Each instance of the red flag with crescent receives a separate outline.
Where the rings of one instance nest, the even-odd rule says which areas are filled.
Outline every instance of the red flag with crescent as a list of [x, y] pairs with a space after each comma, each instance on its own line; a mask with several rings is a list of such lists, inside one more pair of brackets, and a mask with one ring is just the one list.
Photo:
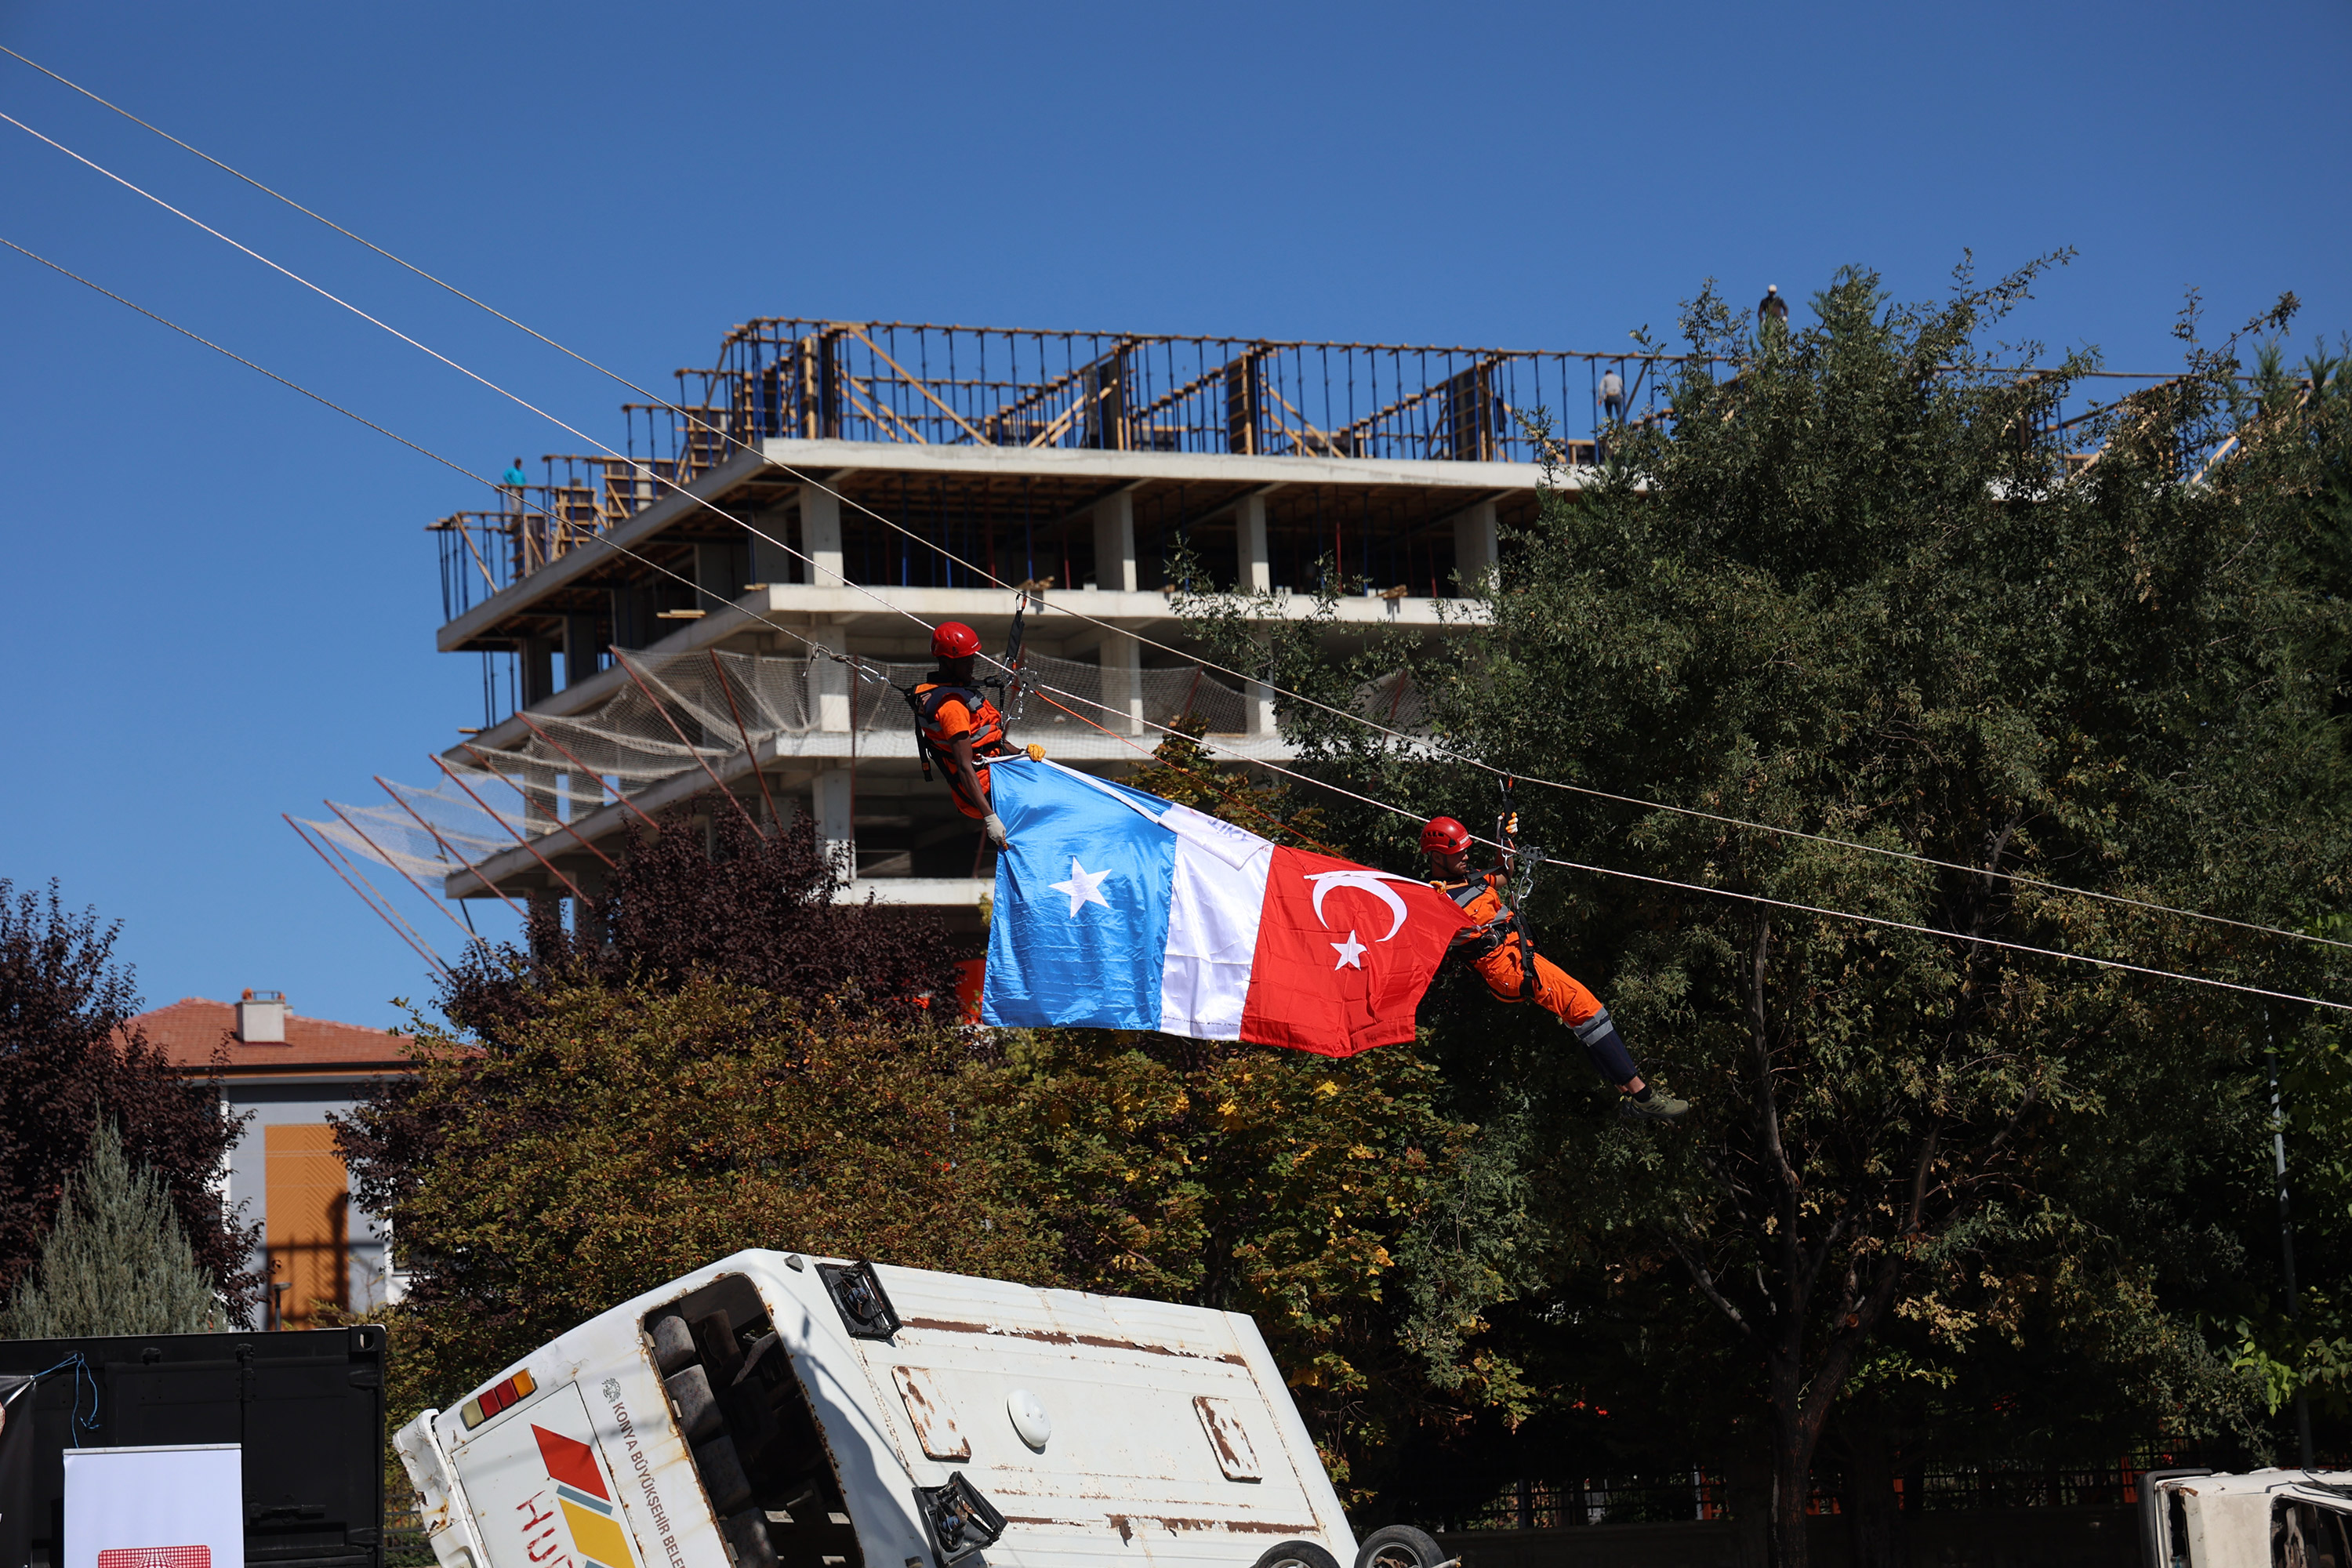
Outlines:
[[1414, 1038], [1416, 1007], [1456, 932], [1473, 923], [1453, 901], [1424, 882], [1302, 850], [1274, 848], [1240, 1029], [1241, 1039], [1339, 1058]]

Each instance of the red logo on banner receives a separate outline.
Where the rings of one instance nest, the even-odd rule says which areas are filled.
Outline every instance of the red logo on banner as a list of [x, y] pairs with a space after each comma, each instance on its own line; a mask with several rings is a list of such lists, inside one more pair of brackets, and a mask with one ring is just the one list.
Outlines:
[[101, 1550], [97, 1556], [97, 1568], [211, 1568], [210, 1547], [204, 1545], [183, 1545], [179, 1546]]

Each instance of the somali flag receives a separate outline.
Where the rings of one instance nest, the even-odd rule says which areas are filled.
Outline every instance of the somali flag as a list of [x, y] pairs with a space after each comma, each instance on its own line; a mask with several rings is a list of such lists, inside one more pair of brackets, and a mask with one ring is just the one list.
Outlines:
[[1046, 761], [992, 762], [992, 794], [1012, 845], [999, 855], [982, 1005], [982, 1021], [995, 1026], [1089, 1026], [1276, 1045], [1341, 1057], [1413, 1037], [1415, 1008], [1455, 933], [1471, 922], [1453, 902], [1423, 881], [1281, 846], [1207, 815]]

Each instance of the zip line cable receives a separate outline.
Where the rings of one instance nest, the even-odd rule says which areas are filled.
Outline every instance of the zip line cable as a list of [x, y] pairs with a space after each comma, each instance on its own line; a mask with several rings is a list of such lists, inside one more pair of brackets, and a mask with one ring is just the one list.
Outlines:
[[[2210, 986], [2275, 999], [2296, 1001], [2340, 1011], [2352, 1012], [2352, 1005], [2277, 991], [2215, 978], [2190, 974], [1984, 936], [1975, 936], [1916, 923], [1807, 904], [1703, 884], [1696, 884], [1547, 856], [1542, 863], [1580, 871], [1935, 937], [1964, 944], [1980, 944], [2019, 952]], [[1322, 780], [1297, 773], [1271, 763], [1260, 763], [1271, 770], [1417, 823], [1420, 814]], [[1142, 752], [1143, 748], [1104, 726], [1073, 714]], [[1472, 840], [1509, 854], [1508, 846], [1474, 834]], [[1056, 689], [1041, 684], [1037, 689], [1053, 694]]]
[[[1331, 715], [1368, 728], [1390, 739], [1423, 749], [1450, 760], [1498, 776], [1515, 776], [1541, 786], [1645, 810], [1661, 811], [1752, 831], [1759, 831], [1974, 876], [1995, 879], [2046, 891], [2141, 909], [2326, 946], [2352, 949], [2352, 943], [2311, 933], [2184, 909], [2122, 895], [2068, 886], [2022, 873], [2004, 872], [1853, 840], [1612, 793], [1536, 775], [1518, 774], [1428, 740], [1380, 724], [1376, 721], [1250, 676], [1231, 667], [1205, 660], [1152, 638], [1114, 627], [1097, 618], [1064, 605], [1049, 605], [1040, 599], [1039, 608], [1059, 611], [1099, 629], [1118, 632], [1156, 649], [1187, 658]], [[1, 51], [100, 104], [350, 239], [666, 409], [696, 427], [739, 449], [751, 452], [802, 483], [813, 487], [929, 549], [997, 587], [1010, 590], [1012, 585], [992, 572], [958, 555], [944, 545], [908, 530], [904, 525], [792, 466], [775, 460], [729, 431], [711, 426], [698, 414], [685, 408], [510, 316], [445, 279], [349, 229], [260, 181], [164, 131], [79, 84], [2, 45]], [[814, 571], [822, 569], [807, 555], [697, 496], [690, 498], [746, 528], [748, 531], [807, 563]], [[612, 457], [620, 457], [612, 449], [500, 388], [492, 387]], [[684, 486], [656, 475], [656, 481], [681, 494], [688, 494]], [[440, 358], [488, 387], [491, 383], [436, 353]], [[292, 278], [297, 276], [248, 250], [249, 254]], [[375, 319], [339, 300], [335, 300], [373, 322]], [[117, 180], [121, 180], [87, 159], [79, 160]], [[49, 144], [79, 159], [79, 155], [49, 141]], [[855, 586], [843, 573], [837, 573], [845, 586]], [[179, 216], [188, 216], [149, 195]], [[898, 612], [922, 624], [911, 612]], [[430, 354], [434, 352], [421, 344], [414, 344]], [[18, 121], [9, 121], [38, 136]], [[295, 279], [316, 289], [317, 286], [299, 278]], [[120, 181], [135, 191], [140, 187]]]
[[[269, 379], [496, 492], [505, 488], [454, 461], [152, 310], [37, 253], [0, 236], [0, 244]], [[616, 542], [595, 534], [594, 542], [691, 588], [698, 587], [692, 579]], [[791, 627], [745, 611], [764, 625], [845, 666], [855, 662]], [[529, 508], [551, 522], [557, 520], [543, 508]], [[868, 679], [887, 683], [887, 679], [875, 672]]]
[[[615, 461], [634, 465], [636, 461], [524, 398], [383, 321], [367, 311], [196, 218], [131, 181], [37, 131], [4, 112], [0, 112], [0, 121], [15, 126], [45, 143], [245, 254], [265, 266], [415, 348], [487, 389], [546, 420]], [[714, 502], [657, 475], [651, 475], [656, 483], [667, 484], [675, 493], [809, 564], [812, 571], [825, 570], [810, 556], [760, 529], [743, 518], [738, 517]], [[929, 631], [936, 628], [911, 611], [895, 605], [866, 585], [855, 583], [842, 571], [835, 569], [831, 572], [844, 585], [864, 595], [886, 610], [901, 616]], [[817, 483], [785, 465], [774, 464], [780, 468], [806, 483]], [[700, 592], [709, 592], [688, 579], [679, 578]], [[614, 548], [640, 561], [644, 559], [615, 544]], [[459, 472], [467, 472], [469, 477], [480, 478], [459, 467]], [[553, 520], [551, 514], [541, 509], [541, 514]], [[890, 521], [874, 513], [881, 521]], [[908, 538], [920, 538], [909, 532]], [[436, 457], [437, 461], [449, 462]]]
[[[2155, 978], [2173, 980], [2184, 983], [2257, 995], [2285, 1002], [2297, 1002], [2338, 1011], [2352, 1012], [2352, 1004], [2347, 1004], [2316, 997], [2272, 990], [2211, 977], [2166, 970], [2114, 960], [2105, 959], [1992, 938], [1969, 935], [1924, 925], [1817, 906], [1807, 905], [1739, 891], [1622, 870], [1615, 868], [1565, 860], [1548, 857], [1545, 863], [1558, 865], [1565, 868], [1587, 871], [1595, 874], [1637, 881], [1651, 885], [1673, 888], [1684, 891], [1719, 897], [1817, 915], [1821, 917], [1843, 920], [1863, 924], [1904, 931], [1958, 942], [1980, 944], [2029, 954], [2147, 975]], [[324, 397], [219, 345], [215, 344], [187, 329], [113, 292], [12, 241], [0, 237], [0, 244], [26, 257], [130, 308], [145, 317], [261, 374], [272, 380], [315, 401], [325, 406], [376, 431], [453, 470], [493, 489], [499, 489], [495, 482], [465, 468], [457, 463], [394, 433]], [[1373, 807], [1416, 822], [1420, 820], [1419, 814], [1388, 802], [1381, 801], [1325, 780], [1317, 779], [1274, 763], [1247, 759], [1259, 765], [1298, 782], [1332, 792]], [[752, 612], [744, 612], [748, 617], [787, 636], [816, 651], [821, 651], [840, 661], [856, 667], [856, 661], [836, 655], [793, 628], [767, 619]], [[1037, 689], [1100, 709], [1107, 713], [1116, 713], [1122, 717], [1131, 717], [1123, 710], [1113, 709], [1106, 704], [1039, 682]], [[603, 541], [617, 552], [658, 570], [667, 570], [611, 541]], [[424, 824], [426, 829], [450, 856], [455, 864], [467, 864], [428, 824]], [[1146, 719], [1145, 723], [1171, 736], [1181, 735], [1181, 731]], [[415, 813], [399, 795], [396, 791], [390, 791], [387, 784], [387, 791], [414, 816]], [[1474, 837], [1476, 841], [1498, 848], [1504, 847], [1493, 840]], [[1093, 721], [1086, 721], [1105, 732], [1116, 734], [1106, 727]], [[513, 900], [493, 886], [493, 889], [513, 908]], [[362, 896], [362, 902], [368, 902], [371, 910], [376, 907]], [[395, 924], [395, 933], [404, 935], [404, 940], [408, 940]], [[444, 967], [435, 955], [432, 961], [438, 966]], [[688, 581], [674, 572], [670, 575], [679, 577], [679, 581]], [[1126, 742], [1133, 747], [1136, 743], [1129, 739]], [[330, 861], [330, 869], [336, 869]], [[754, 765], [757, 758], [751, 758]], [[289, 818], [289, 826], [294, 826]], [[622, 799], [626, 803], [625, 795]], [[417, 818], [422, 825], [423, 819]], [[322, 859], [327, 858], [321, 853]]]
[[[1920, 865], [1927, 865], [1960, 873], [2012, 882], [2023, 886], [2031, 886], [2048, 891], [2131, 907], [2274, 936], [2283, 936], [2323, 946], [2352, 949], [2352, 943], [2289, 929], [2259, 924], [2258, 922], [2251, 922], [2157, 903], [2119, 895], [2082, 889], [2084, 890], [2021, 874], [1987, 869], [1952, 861], [1948, 861], [1933, 857], [1927, 857], [1908, 851], [1896, 850], [1815, 833], [1729, 816], [1683, 806], [1602, 791], [1536, 775], [1518, 775], [1529, 783], [1632, 806], [1682, 816], [1719, 824], [1838, 847]], [[204, 231], [321, 297], [341, 307], [487, 388], [547, 420], [619, 462], [634, 461], [528, 400], [491, 381], [373, 316], [357, 306], [215, 229], [137, 184], [1, 111], [0, 118], [53, 148]], [[935, 552], [957, 564], [963, 566], [966, 570], [971, 572], [977, 577], [982, 577], [995, 584], [1009, 589], [1009, 584], [1004, 583], [998, 575], [958, 555], [942, 544], [928, 540], [857, 500], [842, 494], [825, 484], [811, 478], [789, 465], [774, 460], [728, 433], [709, 426], [698, 417], [668, 403], [667, 400], [661, 399], [618, 374], [565, 348], [564, 353], [688, 418], [694, 424], [745, 450], [753, 453], [779, 469], [872, 517], [891, 529]], [[1220, 671], [1253, 684], [1257, 684], [1279, 694], [1290, 698], [1291, 700], [1362, 726], [1392, 740], [1417, 747], [1450, 760], [1498, 776], [1507, 776], [1506, 770], [1432, 742], [1426, 737], [1415, 736], [1379, 723], [1367, 717], [1256, 679], [1213, 661], [1194, 659], [1206, 668], [1214, 668]], [[687, 489], [668, 479], [655, 476], [657, 483], [667, 484], [675, 492], [807, 563], [813, 572], [827, 570], [804, 552], [760, 529], [749, 521], [735, 516], [719, 505], [694, 493]], [[1187, 658], [1194, 658], [1194, 657], [1154, 639], [1122, 630], [1088, 615], [1074, 609], [1054, 605], [1053, 608], [1061, 608], [1076, 619], [1109, 632], [1127, 637], [1132, 637], [1137, 642]], [[841, 570], [833, 570], [831, 573], [847, 587], [863, 594], [866, 596], [872, 599], [886, 609], [929, 630], [932, 625], [912, 612], [893, 604], [864, 584], [854, 583]], [[207, 162], [213, 162], [239, 178], [267, 192], [331, 227], [337, 228], [338, 232], [350, 233], [324, 218], [320, 218], [309, 209], [203, 153], [195, 153], [205, 158]], [[400, 263], [501, 319], [512, 320], [455, 288], [404, 262]], [[656, 563], [606, 539], [612, 548], [650, 567]], [[22, 252], [79, 281], [87, 281], [29, 251]], [[447, 459], [442, 458], [437, 454], [426, 454], [457, 470], [479, 480], [479, 478]], [[352, 238], [397, 261], [397, 258], [352, 234]], [[680, 581], [697, 588], [698, 593], [706, 591], [677, 573], [656, 567]], [[811, 647], [812, 648], [820, 648], [813, 640], [793, 633], [794, 639]], [[823, 649], [831, 659], [854, 664], [829, 649]], [[65, 83], [104, 104], [105, 100], [69, 82]], [[552, 342], [529, 328], [520, 328], [520, 323], [512, 323], [543, 341]], [[769, 622], [761, 616], [753, 615], [753, 617], [773, 627], [785, 630], [775, 623]], [[130, 303], [121, 297], [101, 289], [99, 291], [107, 293], [123, 303]], [[185, 147], [184, 143], [159, 131], [156, 133]], [[308, 392], [307, 389], [297, 388], [318, 401], [327, 403], [326, 400]], [[422, 452], [422, 447], [415, 447], [415, 444], [401, 437], [394, 437]], [[370, 421], [361, 420], [362, 423], [370, 424], [372, 428], [383, 429]], [[276, 380], [284, 381], [272, 373], [262, 372]], [[55, 78], [56, 73], [46, 71], [46, 68], [34, 67]], [[1274, 768], [1272, 770], [1288, 774], [1287, 770]], [[229, 357], [239, 358], [241, 363], [251, 363], [232, 353]], [[117, 110], [136, 121], [137, 117]], [[11, 248], [24, 249], [11, 243]], [[142, 314], [153, 315], [142, 310]], [[992, 664], [1002, 662], [992, 659]], [[146, 121], [140, 121], [139, 123], [146, 125]], [[283, 383], [292, 387], [294, 384]], [[541, 510], [541, 515], [549, 515]], [[59, 76], [57, 79], [66, 81]], [[1273, 764], [1260, 763], [1271, 767]], [[338, 406], [328, 403], [331, 407]], [[188, 148], [194, 153], [196, 150]], [[148, 126], [148, 129], [154, 130], [152, 126]], [[194, 333], [184, 334], [194, 337]], [[97, 288], [98, 286], [91, 284], [90, 287]], [[110, 103], [106, 105], [114, 108]], [[164, 324], [171, 325], [173, 323], [165, 322]]]
[[[1587, 797], [1807, 841], [2064, 894], [2326, 946], [2352, 949], [2352, 942], [2056, 883], [2022, 873], [2002, 872], [1907, 851], [1609, 792], [1538, 775], [1520, 774], [1370, 719], [1108, 623], [1067, 605], [1040, 600], [1039, 608], [1058, 610], [1084, 623], [1217, 670], [1397, 741], [1475, 769]], [[996, 574], [759, 448], [517, 320], [45, 67], [1, 46], [4, 52], [558, 351], [670, 411], [697, 427], [853, 508], [1001, 589], [1013, 587]], [[618, 461], [634, 461], [567, 423], [208, 226], [112, 172], [1, 112], [5, 121], [136, 193], [564, 430]], [[655, 480], [806, 563], [814, 573], [825, 569], [803, 552], [663, 476]], [[893, 612], [930, 629], [921, 617], [871, 593], [837, 569], [831, 574]]]

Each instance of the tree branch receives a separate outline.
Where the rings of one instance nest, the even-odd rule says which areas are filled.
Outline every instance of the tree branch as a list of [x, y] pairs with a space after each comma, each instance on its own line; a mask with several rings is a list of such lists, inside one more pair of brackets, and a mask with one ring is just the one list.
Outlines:
[[1783, 1206], [1791, 1210], [1800, 1182], [1785, 1153], [1780, 1135], [1772, 1077], [1773, 1069], [1766, 1003], [1766, 981], [1770, 921], [1759, 922], [1751, 964], [1750, 1002], [1752, 1040], [1758, 1066], [1758, 1111], [1760, 1139], [1784, 1187]]
[[1662, 1229], [1661, 1233], [1691, 1274], [1704, 1295], [1726, 1315], [1743, 1335], [1753, 1336], [1753, 1328], [1745, 1317], [1717, 1287], [1712, 1275], [1698, 1260], [1678, 1237]]

